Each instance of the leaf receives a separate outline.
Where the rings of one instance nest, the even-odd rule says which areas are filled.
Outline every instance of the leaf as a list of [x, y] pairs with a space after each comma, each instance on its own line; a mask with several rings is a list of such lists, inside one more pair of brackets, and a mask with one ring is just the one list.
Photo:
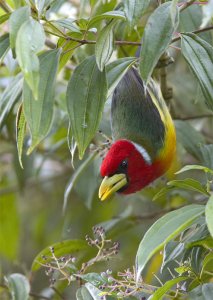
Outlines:
[[95, 226], [99, 227], [103, 227], [106, 232], [108, 232], [116, 227], [117, 225], [122, 224], [122, 222], [130, 217], [130, 221], [131, 219], [132, 208], [131, 206], [127, 206], [125, 210], [122, 211], [122, 213], [115, 217], [114, 217], [111, 219], [110, 220], [99, 223]]
[[185, 178], [187, 179], [179, 180], [174, 180], [167, 183], [168, 185], [168, 186], [180, 188], [195, 191], [205, 195], [209, 196], [209, 194], [206, 190], [201, 184], [200, 182], [191, 178]]
[[184, 243], [180, 243], [176, 241], [170, 241], [165, 245], [163, 255], [163, 261], [161, 267], [161, 272], [162, 272], [166, 265], [170, 262], [175, 260], [184, 250]]
[[197, 286], [196, 288], [189, 292], [188, 297], [189, 295], [189, 300], [212, 300], [213, 288], [213, 283], [205, 283], [205, 284]]
[[103, 28], [100, 32], [97, 39], [95, 47], [96, 62], [100, 71], [104, 71], [103, 70], [106, 64], [109, 60], [113, 52], [113, 45], [114, 39], [113, 30], [116, 24], [116, 20], [112, 21]]
[[104, 19], [115, 19], [126, 20], [126, 18], [124, 12], [118, 10], [116, 11], [109, 11], [104, 13], [100, 15], [95, 16], [89, 20], [88, 27], [89, 28], [91, 28], [95, 23], [103, 20]]
[[19, 8], [12, 13], [9, 20], [10, 32], [10, 46], [12, 50], [13, 56], [15, 59], [15, 48], [17, 35], [20, 28], [25, 21], [29, 20], [30, 13], [30, 9], [29, 6], [25, 6]]
[[31, 133], [32, 141], [30, 148], [28, 150], [27, 154], [30, 154], [34, 149], [48, 133], [50, 129], [52, 121], [53, 114], [54, 98], [54, 94], [55, 82], [58, 65], [59, 58], [61, 49], [55, 49], [46, 52], [39, 56], [40, 66], [40, 70], [39, 75], [40, 79], [39, 86], [38, 98], [35, 102], [34, 96], [25, 81], [23, 91], [23, 104], [25, 117]]
[[103, 293], [97, 288], [90, 283], [89, 282], [85, 284], [85, 286], [88, 290], [92, 297], [92, 299], [97, 300], [102, 300], [102, 296], [99, 294]]
[[62, 47], [63, 50], [60, 57], [59, 66], [59, 71], [61, 71], [61, 70], [71, 58], [72, 57], [77, 45], [79, 45], [79, 43], [74, 41], [67, 41], [63, 38], [59, 38], [57, 46], [58, 48]]
[[79, 300], [93, 300], [93, 298], [86, 287], [84, 286], [83, 286], [79, 288], [76, 293], [76, 299]]
[[133, 57], [127, 57], [125, 58], [121, 58], [111, 63], [106, 66], [106, 72], [108, 87], [108, 97], [112, 94], [115, 88], [119, 82], [125, 74], [130, 67], [135, 63], [137, 59]]
[[[208, 168], [207, 167], [207, 172], [212, 173], [213, 173], [213, 154], [212, 156], [213, 150], [213, 144], [208, 144], [210, 145], [205, 145], [201, 146], [200, 150], [201, 150], [204, 166], [205, 164]], [[209, 169], [210, 168], [212, 169]]]
[[70, 179], [65, 189], [64, 197], [63, 208], [63, 212], [64, 214], [67, 206], [68, 200], [68, 198], [73, 188], [77, 182], [80, 178], [82, 174], [88, 166], [93, 160], [98, 153], [97, 152], [93, 152], [92, 154], [88, 156], [88, 157], [80, 166], [74, 173]]
[[82, 274], [77, 274], [77, 276], [85, 281], [90, 282], [92, 285], [97, 286], [98, 286], [107, 282], [107, 280], [102, 277], [102, 276], [97, 273], [93, 273], [95, 272], [91, 273], [84, 274], [80, 275]]
[[9, 48], [9, 34], [5, 33], [7, 34], [4, 34], [4, 35], [0, 37], [0, 62], [2, 61]]
[[166, 186], [161, 189], [160, 190], [160, 191], [155, 194], [152, 200], [155, 201], [160, 198], [166, 196], [167, 196], [169, 191], [172, 190], [172, 187]]
[[55, 1], [56, 0], [36, 0], [35, 2], [37, 10], [38, 10], [38, 16], [40, 17], [45, 10], [51, 3]]
[[189, 124], [183, 121], [175, 121], [175, 125], [178, 141], [180, 141], [182, 145], [186, 150], [188, 152], [193, 155], [193, 156], [199, 160], [202, 160], [202, 153], [200, 149], [200, 145], [203, 144], [205, 144], [205, 141], [202, 135], [198, 132]]
[[72, 76], [69, 81], [68, 85], [66, 99], [67, 97], [67, 104], [70, 121], [72, 129], [72, 132], [78, 146], [79, 154], [81, 160], [87, 147], [91, 141], [98, 128], [107, 94], [107, 84], [105, 70], [101, 73], [96, 65], [95, 56], [90, 56], [83, 61], [74, 71]]
[[124, 0], [124, 11], [127, 17], [129, 24], [130, 28], [133, 28], [134, 26], [142, 16], [145, 12], [151, 1], [149, 0]]
[[[88, 249], [88, 245], [86, 241], [82, 240], [78, 239], [80, 240], [65, 240], [61, 242], [56, 243], [42, 250], [35, 258], [31, 267], [31, 271], [36, 271], [42, 267], [41, 263], [42, 264], [45, 264], [51, 261], [52, 256], [51, 253], [50, 248], [53, 247], [55, 256], [58, 257], [81, 251]], [[46, 259], [43, 258], [45, 257]]]
[[9, 18], [11, 14], [12, 13], [6, 13], [8, 14], [1, 15], [0, 18], [0, 24], [1, 24], [7, 21]]
[[199, 83], [209, 109], [213, 110], [213, 99], [212, 94], [213, 96], [212, 74], [213, 54], [213, 47], [208, 43], [196, 35], [191, 33], [186, 34], [181, 34], [181, 45], [182, 53], [195, 77], [196, 77]]
[[201, 28], [203, 28], [207, 26], [207, 25], [210, 21], [213, 16], [213, 0], [209, 0], [208, 3], [207, 2], [205, 6], [204, 4], [202, 8], [203, 12], [203, 18], [202, 23], [200, 27]]
[[22, 158], [22, 152], [23, 148], [24, 140], [26, 129], [26, 122], [22, 107], [22, 103], [19, 107], [16, 118], [16, 141], [18, 153], [19, 162], [22, 169], [23, 169]]
[[142, 79], [146, 82], [148, 81], [151, 75], [153, 70], [162, 54], [164, 53], [168, 46], [172, 38], [172, 36], [178, 25], [179, 19], [179, 11], [176, 5], [176, 10], [173, 10], [174, 16], [171, 11], [171, 7], [172, 3], [168, 2], [161, 5], [153, 12], [149, 18], [145, 28], [143, 37], [142, 41], [142, 45], [140, 55], [141, 60], [140, 61], [140, 72]]
[[0, 130], [2, 127], [7, 117], [14, 105], [19, 99], [20, 98], [22, 89], [23, 81], [21, 74], [19, 74], [13, 78], [12, 79], [9, 83], [7, 87], [2, 94], [0, 98]]
[[75, 32], [81, 34], [80, 28], [75, 24], [71, 18], [65, 18], [67, 19], [63, 19], [51, 21], [51, 23], [58, 25], [64, 28], [70, 30], [68, 31]]
[[212, 170], [207, 167], [206, 167], [199, 165], [186, 165], [177, 172], [174, 174], [178, 174], [191, 170], [201, 170], [205, 172], [205, 173], [209, 173], [213, 174], [213, 170]]
[[162, 286], [155, 291], [153, 295], [148, 298], [148, 300], [161, 300], [164, 295], [175, 285], [182, 281], [189, 279], [188, 277], [179, 277], [172, 279], [168, 281]]
[[200, 275], [200, 279], [201, 278], [203, 273], [205, 270], [205, 269], [210, 262], [213, 262], [213, 253], [211, 252], [207, 254], [204, 259], [202, 263], [202, 267]]
[[12, 274], [7, 277], [6, 278], [8, 285], [9, 290], [12, 296], [12, 299], [15, 300], [27, 300], [29, 299], [30, 285], [28, 280], [24, 275], [17, 273], [13, 273], [15, 274]]
[[200, 205], [190, 205], [184, 207], [168, 213], [161, 218], [156, 221], [149, 229], [144, 236], [139, 246], [137, 253], [136, 259], [136, 263], [137, 281], [139, 277], [145, 266], [151, 257], [159, 250], [169, 241], [175, 237], [182, 231], [192, 224], [204, 211], [204, 207]]
[[44, 29], [43, 29], [42, 25], [30, 17], [30, 19], [24, 22], [20, 28], [17, 35], [16, 42], [16, 53], [18, 62], [23, 73], [26, 81], [33, 93], [35, 99], [39, 98], [38, 97], [39, 85], [39, 60], [36, 54], [37, 52], [41, 51], [44, 45], [45, 39]]
[[212, 237], [213, 237], [213, 216], [212, 218], [213, 214], [213, 195], [211, 195], [206, 205], [205, 212], [207, 226]]
[[202, 285], [202, 292], [204, 296], [204, 299], [207, 300], [212, 300], [213, 290], [213, 283], [206, 283]]
[[[205, 5], [191, 5], [186, 9], [182, 11], [181, 10], [180, 19], [180, 27], [179, 32], [190, 32], [194, 31], [198, 28], [200, 28], [202, 19], [202, 9], [201, 7], [207, 6]], [[212, 39], [211, 36], [211, 32], [206, 31], [199, 33], [199, 37], [203, 38], [205, 40], [210, 43], [211, 43]]]

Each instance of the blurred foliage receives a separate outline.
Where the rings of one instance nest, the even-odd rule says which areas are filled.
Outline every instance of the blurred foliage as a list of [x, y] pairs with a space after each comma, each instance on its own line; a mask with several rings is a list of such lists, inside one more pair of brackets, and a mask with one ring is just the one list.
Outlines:
[[[40, 1], [0, 0], [0, 250], [1, 264], [0, 299], [79, 299], [163, 299], [212, 299], [213, 292], [212, 273], [213, 269], [212, 242], [213, 226], [212, 219], [213, 209], [212, 186], [213, 153], [212, 74], [213, 51], [212, 44], [212, 1], [188, 2], [192, 5], [186, 5], [186, 1], [146, 1], [114, 0], [82, 1], [46, 0]], [[102, 158], [111, 140], [110, 119], [111, 93], [128, 68], [135, 63], [136, 50], [145, 31], [146, 50], [141, 50], [141, 57], [148, 60], [145, 66], [140, 65], [142, 79], [147, 80], [151, 73], [159, 80], [176, 126], [178, 151], [177, 160], [169, 173], [137, 194], [125, 197], [117, 195], [112, 200], [102, 203], [98, 198], [98, 187], [101, 181], [99, 169]], [[66, 100], [73, 93], [79, 102], [75, 105], [67, 105]], [[86, 107], [88, 123], [83, 123], [75, 116], [84, 115]], [[155, 25], [152, 31], [146, 25], [150, 15]], [[159, 18], [158, 13], [166, 7], [165, 13], [169, 20]], [[162, 55], [166, 52], [168, 66], [162, 65]], [[97, 106], [97, 101], [91, 91], [100, 96], [101, 105]], [[193, 57], [186, 45], [191, 45], [194, 50]], [[177, 174], [173, 174], [185, 165], [190, 165]], [[183, 32], [181, 45], [178, 32]], [[90, 86], [90, 75], [94, 84]], [[165, 74], [166, 83], [161, 79]], [[196, 35], [189, 32], [198, 31]], [[88, 99], [83, 98], [88, 93]]]

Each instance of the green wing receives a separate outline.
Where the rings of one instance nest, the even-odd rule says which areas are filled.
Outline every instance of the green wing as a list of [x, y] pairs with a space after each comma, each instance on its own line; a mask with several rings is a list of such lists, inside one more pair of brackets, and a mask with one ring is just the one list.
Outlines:
[[161, 148], [162, 149], [164, 145], [165, 135], [165, 126], [161, 118], [159, 110], [160, 109], [162, 114], [164, 103], [162, 102], [158, 103], [158, 108], [152, 99], [154, 94], [155, 99], [157, 97], [153, 81], [149, 87], [145, 90], [143, 82], [135, 68], [131, 68], [120, 82], [116, 88], [113, 95], [111, 112], [112, 132], [113, 138], [114, 140], [123, 139], [128, 139], [143, 146], [154, 159]]

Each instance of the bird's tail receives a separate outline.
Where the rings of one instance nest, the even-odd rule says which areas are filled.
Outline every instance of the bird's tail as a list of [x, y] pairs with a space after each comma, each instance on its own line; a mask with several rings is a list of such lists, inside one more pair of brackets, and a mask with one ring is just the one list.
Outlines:
[[159, 152], [156, 158], [156, 161], [161, 164], [163, 169], [166, 170], [171, 166], [172, 160], [173, 162], [175, 157], [176, 151], [176, 134], [174, 124], [167, 106], [163, 98], [159, 84], [157, 83], [152, 79], [151, 78], [147, 87], [149, 93], [151, 97], [153, 102], [157, 108], [160, 114], [160, 116], [165, 128], [165, 134], [163, 146], [159, 151]]

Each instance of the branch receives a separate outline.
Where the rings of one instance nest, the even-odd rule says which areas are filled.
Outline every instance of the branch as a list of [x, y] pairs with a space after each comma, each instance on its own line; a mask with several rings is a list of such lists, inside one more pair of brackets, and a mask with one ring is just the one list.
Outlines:
[[205, 114], [201, 115], [189, 116], [183, 117], [179, 117], [177, 116], [173, 119], [178, 120], [192, 120], [206, 118], [212, 118], [213, 116], [213, 114]]
[[[213, 26], [209, 26], [207, 27], [190, 32], [195, 34], [211, 30], [213, 29]], [[171, 40], [171, 44], [181, 39], [181, 38], [180, 34], [178, 37], [174, 38]]]
[[146, 220], [153, 219], [157, 217], [161, 216], [169, 212], [173, 211], [182, 207], [184, 206], [180, 206], [176, 208], [164, 209], [163, 210], [148, 214], [142, 215], [134, 215], [127, 218], [128, 219], [132, 221], [140, 222]]
[[182, 6], [181, 4], [180, 11], [180, 12], [192, 5], [195, 1], [196, 0], [191, 0], [187, 2], [185, 2]]
[[12, 11], [10, 7], [8, 5], [4, 0], [0, 0], [0, 6], [6, 13], [10, 13]]

